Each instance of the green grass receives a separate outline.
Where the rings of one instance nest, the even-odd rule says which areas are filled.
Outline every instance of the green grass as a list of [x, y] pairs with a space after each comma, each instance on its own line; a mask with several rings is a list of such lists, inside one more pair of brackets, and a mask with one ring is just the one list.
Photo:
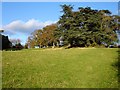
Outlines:
[[117, 61], [118, 53], [117, 54], [118, 49], [98, 48], [93, 48], [83, 49], [77, 48], [74, 48], [70, 49], [39, 49], [24, 50], [18, 51], [3, 51], [2, 56], [2, 76], [2, 84], [3, 88], [11, 88], [9, 87], [18, 88], [117, 88], [118, 86], [118, 81], [117, 72], [118, 72], [116, 68], [112, 66], [113, 63]]

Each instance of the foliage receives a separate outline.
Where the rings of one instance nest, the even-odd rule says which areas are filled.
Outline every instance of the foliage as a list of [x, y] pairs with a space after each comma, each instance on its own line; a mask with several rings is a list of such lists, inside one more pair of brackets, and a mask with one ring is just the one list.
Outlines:
[[28, 49], [28, 44], [26, 43], [24, 47], [26, 49]]
[[11, 44], [12, 42], [12, 47], [9, 49], [14, 50], [19, 50], [23, 49], [23, 46], [21, 44], [21, 40], [19, 39], [10, 39]]
[[55, 43], [56, 42], [56, 38], [54, 36], [54, 32], [57, 27], [56, 24], [51, 24], [53, 25], [49, 25], [45, 27], [42, 29], [35, 30], [31, 35], [32, 36], [28, 37], [28, 45], [33, 48], [35, 45], [39, 45], [40, 47], [47, 46], [52, 46], [54, 42]]
[[12, 44], [12, 46], [16, 46], [16, 45], [21, 43], [21, 40], [19, 39], [10, 39], [10, 41]]
[[109, 45], [117, 41], [117, 38], [115, 30], [115, 25], [116, 27], [113, 17], [111, 16], [111, 12], [107, 10], [94, 10], [89, 7], [84, 7], [86, 8], [79, 7], [78, 9], [80, 10], [76, 11], [73, 11], [73, 7], [71, 5], [67, 6], [68, 5], [62, 5], [63, 13], [63, 14], [58, 22], [58, 26], [57, 33], [59, 33], [59, 34], [58, 38], [60, 35], [64, 37], [64, 41], [68, 43], [66, 44], [70, 44], [70, 46], [81, 46], [83, 47], [88, 46], [86, 47], [90, 46], [103, 45], [101, 44], [108, 45]]
[[120, 27], [120, 24], [118, 24], [118, 21], [120, 21], [120, 17], [116, 15], [111, 15], [111, 12], [108, 10], [94, 10], [89, 7], [84, 7], [86, 8], [80, 7], [79, 7], [77, 11], [75, 11], [73, 10], [73, 6], [69, 5], [61, 5], [63, 14], [60, 18], [56, 24], [54, 24], [44, 27], [43, 29], [35, 30], [29, 38], [28, 36], [28, 44], [30, 47], [34, 47], [35, 45], [39, 45], [40, 47], [47, 46], [45, 47], [51, 46], [60, 45], [60, 39], [62, 36], [62, 45], [68, 45], [68, 47], [73, 47], [77, 46], [82, 47], [95, 47], [102, 46], [107, 47], [114, 44], [118, 41], [116, 31], [118, 31]]

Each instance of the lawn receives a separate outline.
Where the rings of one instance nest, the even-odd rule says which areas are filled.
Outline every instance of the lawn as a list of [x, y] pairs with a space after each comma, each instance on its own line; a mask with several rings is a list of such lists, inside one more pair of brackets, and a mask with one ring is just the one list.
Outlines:
[[106, 48], [72, 48], [70, 49], [33, 49], [17, 51], [3, 51], [2, 56], [2, 84], [3, 88], [11, 88], [9, 87], [16, 88], [117, 88], [118, 86], [118, 79], [117, 75], [118, 71], [117, 68], [115, 68], [113, 64], [118, 60], [118, 49]]

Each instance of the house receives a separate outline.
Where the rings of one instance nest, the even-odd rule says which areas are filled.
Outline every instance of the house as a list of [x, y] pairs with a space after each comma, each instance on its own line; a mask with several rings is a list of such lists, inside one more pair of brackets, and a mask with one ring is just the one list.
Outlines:
[[12, 44], [9, 40], [8, 37], [9, 36], [5, 36], [1, 34], [0, 35], [0, 50], [11, 48]]

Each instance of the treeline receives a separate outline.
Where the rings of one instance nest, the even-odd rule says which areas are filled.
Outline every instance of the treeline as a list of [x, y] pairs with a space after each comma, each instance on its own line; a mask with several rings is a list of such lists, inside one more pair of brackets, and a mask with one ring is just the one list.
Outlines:
[[64, 46], [75, 47], [91, 47], [100, 46], [104, 46], [108, 47], [109, 45], [113, 45], [117, 43], [115, 42], [118, 42], [117, 34], [116, 33], [119, 29], [120, 25], [118, 23], [120, 19], [120, 17], [116, 15], [112, 15], [112, 13], [108, 10], [94, 10], [89, 7], [84, 7], [86, 8], [80, 7], [79, 7], [77, 11], [75, 11], [73, 10], [73, 6], [69, 5], [61, 5], [63, 14], [60, 18], [58, 22], [55, 24], [49, 25], [45, 27], [42, 29], [36, 30], [28, 37], [28, 41], [26, 45], [32, 48], [37, 45], [37, 46], [42, 47], [59, 46], [66, 45]]
[[27, 43], [30, 48], [34, 48], [34, 46], [38, 46], [42, 47], [49, 46], [53, 46], [53, 43], [56, 43], [57, 39], [54, 37], [54, 33], [57, 28], [57, 25], [56, 24], [52, 24], [52, 25], [47, 26], [42, 29], [36, 30], [31, 34], [32, 35], [28, 37], [28, 42]]

